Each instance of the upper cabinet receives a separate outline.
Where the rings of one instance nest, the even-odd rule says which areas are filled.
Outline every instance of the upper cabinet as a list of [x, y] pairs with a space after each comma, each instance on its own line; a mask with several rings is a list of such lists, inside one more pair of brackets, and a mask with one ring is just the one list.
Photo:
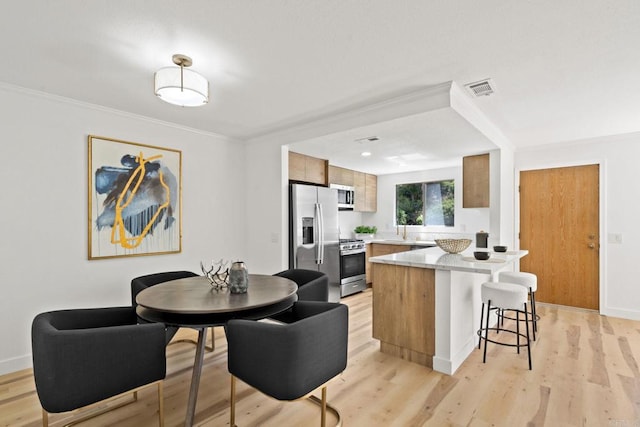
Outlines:
[[365, 212], [375, 212], [377, 209], [377, 176], [335, 166], [328, 165], [328, 161], [290, 151], [289, 152], [289, 180], [293, 181], [304, 182], [322, 185], [335, 184], [355, 187], [355, 202], [354, 211]]
[[354, 186], [354, 171], [352, 170], [330, 165], [329, 168], [329, 184], [336, 184], [348, 186]]
[[289, 180], [312, 183], [326, 186], [328, 183], [327, 179], [328, 175], [327, 171], [328, 167], [328, 161], [321, 159], [289, 151]]
[[463, 208], [481, 208], [490, 206], [490, 158], [489, 154], [476, 155], [463, 157]]
[[377, 208], [377, 176], [360, 172], [354, 171], [355, 202], [354, 209], [355, 211], [366, 212], [376, 212]]

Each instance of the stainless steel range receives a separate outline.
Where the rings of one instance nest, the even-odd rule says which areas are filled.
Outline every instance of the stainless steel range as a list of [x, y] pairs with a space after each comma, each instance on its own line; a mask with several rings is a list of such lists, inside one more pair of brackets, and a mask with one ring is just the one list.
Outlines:
[[365, 262], [365, 241], [357, 239], [340, 239], [339, 245], [340, 251], [340, 295], [342, 297], [356, 293], [366, 289]]

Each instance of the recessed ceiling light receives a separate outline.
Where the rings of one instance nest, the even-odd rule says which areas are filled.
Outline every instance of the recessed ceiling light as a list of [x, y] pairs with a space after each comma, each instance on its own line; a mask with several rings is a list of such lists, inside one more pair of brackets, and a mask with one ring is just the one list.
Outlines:
[[373, 153], [366, 151], [365, 151], [361, 153], [361, 156], [366, 157], [372, 156], [370, 155]]

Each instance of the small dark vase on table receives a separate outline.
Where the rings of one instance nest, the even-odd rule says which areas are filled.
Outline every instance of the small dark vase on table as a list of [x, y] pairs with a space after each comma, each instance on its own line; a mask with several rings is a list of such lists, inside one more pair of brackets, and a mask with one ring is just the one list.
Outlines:
[[240, 261], [234, 262], [229, 270], [229, 291], [232, 293], [246, 293], [248, 288], [248, 271], [244, 263]]

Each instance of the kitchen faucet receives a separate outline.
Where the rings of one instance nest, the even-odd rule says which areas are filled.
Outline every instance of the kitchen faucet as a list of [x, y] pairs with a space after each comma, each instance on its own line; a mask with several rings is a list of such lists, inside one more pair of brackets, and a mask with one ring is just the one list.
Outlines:
[[[407, 239], [406, 224], [407, 223], [403, 224], [403, 233], [402, 237], [404, 241], [405, 240]], [[396, 235], [400, 235], [399, 227], [400, 223], [396, 224]]]

